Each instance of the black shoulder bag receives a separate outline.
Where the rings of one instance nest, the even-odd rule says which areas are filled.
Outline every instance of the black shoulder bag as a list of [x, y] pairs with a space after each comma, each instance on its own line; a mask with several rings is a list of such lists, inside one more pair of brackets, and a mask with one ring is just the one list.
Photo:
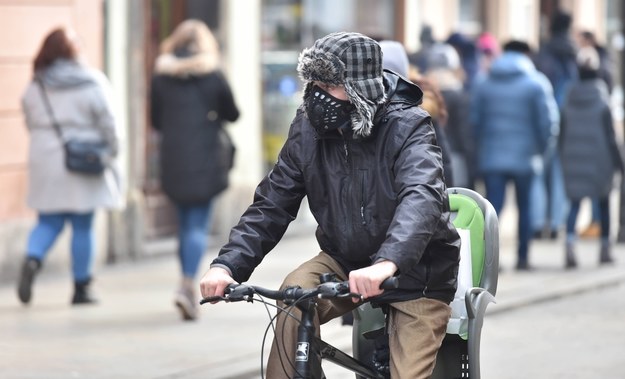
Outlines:
[[56, 133], [63, 144], [65, 153], [65, 166], [70, 171], [82, 174], [96, 176], [102, 174], [106, 168], [109, 157], [109, 153], [108, 144], [103, 141], [85, 141], [74, 139], [66, 140], [62, 135], [60, 126], [56, 120], [44, 86], [41, 80], [38, 77], [36, 80], [40, 87], [46, 109]]

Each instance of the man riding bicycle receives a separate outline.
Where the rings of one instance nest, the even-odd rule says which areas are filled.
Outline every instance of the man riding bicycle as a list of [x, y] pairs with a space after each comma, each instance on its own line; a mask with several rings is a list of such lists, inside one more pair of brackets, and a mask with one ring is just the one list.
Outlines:
[[[246, 281], [266, 254], [274, 248], [297, 215], [302, 199], [307, 196], [310, 209], [318, 224], [316, 235], [321, 252], [288, 275], [281, 287], [296, 285], [309, 289], [319, 284], [319, 273], [336, 272], [338, 280], [349, 280], [351, 291], [387, 309], [391, 378], [426, 378], [431, 375], [450, 315], [449, 303], [453, 300], [458, 269], [460, 239], [450, 220], [449, 204], [444, 183], [441, 151], [437, 143], [429, 115], [420, 108], [422, 93], [418, 87], [392, 72], [382, 70], [382, 52], [377, 42], [361, 34], [341, 32], [326, 35], [300, 54], [297, 70], [305, 85], [303, 103], [298, 110], [276, 164], [257, 187], [254, 200], [230, 234], [229, 242], [224, 245], [200, 284], [202, 297], [221, 296], [229, 283]], [[274, 379], [293, 377], [292, 366], [284, 363], [294, 359], [298, 322], [280, 312], [267, 368], [267, 377]], [[318, 300], [316, 326], [351, 311], [360, 304], [358, 300]], [[383, 279], [399, 274], [399, 289], [383, 292], [379, 287]]]

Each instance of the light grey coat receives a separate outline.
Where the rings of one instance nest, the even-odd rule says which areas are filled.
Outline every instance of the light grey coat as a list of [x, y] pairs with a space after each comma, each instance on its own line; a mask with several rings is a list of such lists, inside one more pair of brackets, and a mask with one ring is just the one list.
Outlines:
[[[72, 212], [79, 213], [94, 211], [98, 208], [116, 208], [122, 205], [120, 182], [114, 159], [103, 175], [93, 177], [70, 172], [65, 168], [63, 144], [53, 128], [52, 120], [45, 105], [39, 85], [34, 79], [27, 87], [22, 98], [22, 107], [30, 137], [28, 164], [29, 172], [29, 183], [27, 201], [30, 207], [42, 213]], [[60, 125], [64, 139], [74, 138], [85, 140], [107, 139], [113, 157], [117, 156], [118, 138], [115, 119], [110, 98], [110, 86], [105, 76], [100, 72], [89, 68], [76, 61], [59, 59], [46, 69], [36, 73], [44, 85], [56, 120]]]

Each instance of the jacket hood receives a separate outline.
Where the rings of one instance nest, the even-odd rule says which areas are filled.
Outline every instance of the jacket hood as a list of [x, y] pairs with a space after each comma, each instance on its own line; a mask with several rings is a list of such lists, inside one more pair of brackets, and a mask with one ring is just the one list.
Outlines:
[[173, 53], [165, 53], [160, 55], [155, 62], [155, 73], [158, 74], [176, 77], [185, 78], [192, 76], [206, 75], [218, 69], [219, 63], [218, 56], [209, 52], [200, 53], [191, 55], [181, 55]]
[[405, 77], [408, 77], [409, 69], [409, 63], [406, 51], [402, 44], [396, 41], [384, 40], [379, 42], [383, 55], [383, 68], [393, 71]]
[[92, 70], [78, 61], [65, 59], [58, 59], [45, 69], [37, 72], [35, 76], [42, 80], [45, 86], [57, 89], [69, 88], [88, 84], [95, 83], [95, 77]]
[[536, 71], [535, 67], [531, 60], [525, 54], [514, 52], [505, 52], [491, 64], [489, 73], [491, 77], [501, 78], [518, 76], [528, 74]]
[[608, 95], [607, 87], [601, 79], [591, 79], [587, 80], [583, 80], [572, 86], [568, 96], [569, 103], [574, 106], [584, 104], [593, 103], [598, 101], [602, 98], [607, 101]]
[[453, 90], [458, 91], [463, 89], [463, 83], [457, 71], [446, 69], [437, 69], [428, 70], [426, 77], [436, 83], [437, 83], [440, 90]]
[[387, 104], [402, 103], [412, 106], [417, 106], [422, 103], [423, 95], [423, 91], [415, 84], [409, 81], [392, 71], [384, 70], [383, 78], [387, 99]]

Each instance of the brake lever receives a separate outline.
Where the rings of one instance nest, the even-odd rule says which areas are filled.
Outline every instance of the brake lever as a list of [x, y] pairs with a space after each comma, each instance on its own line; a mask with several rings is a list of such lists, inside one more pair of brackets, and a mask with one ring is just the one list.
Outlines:
[[242, 301], [245, 300], [252, 303], [253, 291], [250, 287], [244, 286], [236, 283], [228, 284], [224, 291], [224, 296], [212, 296], [204, 298], [200, 300], [200, 305], [207, 303], [217, 302], [221, 301], [228, 302]]
[[249, 302], [253, 302], [255, 292], [253, 288], [245, 285], [239, 284], [230, 284], [226, 289], [226, 301], [229, 302], [245, 301]]
[[211, 297], [202, 298], [199, 303], [201, 305], [208, 303], [211, 303], [217, 301], [227, 301], [228, 299], [227, 297], [223, 296], [209, 296]]
[[348, 292], [350, 293], [346, 293], [335, 296], [338, 298], [358, 298], [361, 302], [364, 301], [364, 297], [360, 294], [356, 293], [354, 293]]

